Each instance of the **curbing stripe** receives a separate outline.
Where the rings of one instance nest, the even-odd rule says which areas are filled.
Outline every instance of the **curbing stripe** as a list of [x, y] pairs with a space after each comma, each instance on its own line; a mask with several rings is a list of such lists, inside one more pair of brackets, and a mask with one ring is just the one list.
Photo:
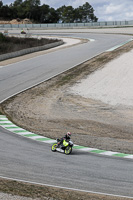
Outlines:
[[41, 141], [45, 141], [50, 140], [50, 138], [42, 137], [43, 138], [39, 138], [36, 140]]
[[[15, 125], [7, 119], [4, 115], [0, 115], [0, 126], [16, 134], [32, 139], [37, 141], [44, 142], [50, 144], [52, 144], [56, 142], [56, 140], [39, 135], [36, 134], [28, 131], [19, 127]], [[78, 145], [74, 145], [73, 149], [81, 150], [87, 152], [94, 153], [98, 154], [103, 155], [111, 156], [124, 158], [133, 159], [133, 155], [132, 154], [128, 154], [116, 152], [109, 151], [97, 149], [95, 148], [90, 148]]]
[[128, 156], [125, 157], [128, 158], [133, 159], [133, 155], [130, 155]]
[[105, 150], [93, 150], [90, 152], [94, 153], [98, 153], [99, 154], [107, 151]]
[[48, 140], [42, 142], [44, 142], [50, 144], [52, 144], [56, 142], [57, 141], [49, 138], [48, 139]]
[[132, 41], [133, 41], [133, 39], [130, 39], [125, 42], [115, 46], [107, 50], [106, 51], [106, 52], [110, 52], [115, 50], [120, 47]]
[[40, 139], [44, 137], [38, 135], [36, 136], [32, 136], [32, 140], [33, 139], [35, 140]]
[[86, 148], [88, 147], [80, 146], [77, 145], [72, 148], [77, 149], [81, 149]]
[[[19, 128], [10, 128], [12, 129], [8, 129], [11, 130], [11, 131], [16, 133], [23, 132], [23, 129]], [[25, 130], [24, 132], [26, 132]]]
[[89, 148], [87, 147], [79, 150], [87, 151], [91, 152], [93, 150], [99, 150], [95, 148]]
[[118, 153], [116, 154], [114, 154], [114, 156], [121, 157], [130, 156], [130, 154]]
[[4, 118], [5, 119], [0, 119], [0, 121], [4, 121], [3, 122], [8, 120]]
[[[24, 136], [28, 134], [33, 134], [33, 133], [26, 131], [28, 132], [20, 132], [16, 134]], [[8, 130], [9, 130], [9, 129], [8, 128]], [[10, 131], [11, 131], [11, 130], [10, 129]], [[14, 133], [15, 133], [15, 132], [14, 131]]]
[[117, 154], [118, 154], [118, 152], [107, 151], [105, 152], [100, 153], [103, 155], [111, 156]]
[[17, 133], [22, 132], [28, 132], [26, 130], [19, 128], [20, 129], [15, 130], [17, 129], [13, 130], [13, 132]]
[[13, 129], [20, 128], [14, 125], [5, 125], [6, 129]]
[[11, 123], [0, 122], [0, 124], [4, 126], [5, 125], [14, 125]]
[[35, 134], [31, 133], [33, 134], [26, 134], [23, 136], [28, 137], [32, 137], [37, 136], [39, 135]]

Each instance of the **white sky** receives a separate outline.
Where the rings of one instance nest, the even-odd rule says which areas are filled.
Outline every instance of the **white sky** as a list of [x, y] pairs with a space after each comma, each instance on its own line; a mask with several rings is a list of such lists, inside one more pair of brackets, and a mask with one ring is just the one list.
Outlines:
[[[41, 0], [41, 4], [46, 4], [56, 9], [64, 5], [68, 6], [69, 5], [70, 5], [75, 8], [81, 6], [86, 2], [90, 3], [90, 4], [94, 9], [95, 10], [94, 14], [98, 17], [99, 21], [114, 21], [133, 20], [133, 0]], [[15, 1], [11, 0], [2, 0], [4, 5], [7, 4], [13, 3]]]

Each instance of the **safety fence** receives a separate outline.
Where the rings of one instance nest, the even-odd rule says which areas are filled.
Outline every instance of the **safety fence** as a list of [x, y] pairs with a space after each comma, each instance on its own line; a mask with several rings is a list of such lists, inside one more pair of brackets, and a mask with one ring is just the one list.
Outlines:
[[107, 21], [97, 22], [81, 23], [56, 23], [40, 24], [0, 24], [0, 29], [8, 29], [17, 28], [24, 29], [22, 28], [37, 29], [41, 29], [54, 28], [52, 29], [57, 28], [76, 28], [80, 27], [84, 28], [99, 27], [103, 27], [120, 26], [133, 26], [133, 20], [128, 21], [124, 20], [126, 21]]

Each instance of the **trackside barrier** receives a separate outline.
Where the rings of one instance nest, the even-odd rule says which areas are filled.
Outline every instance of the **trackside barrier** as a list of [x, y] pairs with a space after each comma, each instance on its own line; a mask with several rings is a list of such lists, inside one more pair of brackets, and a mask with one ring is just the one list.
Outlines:
[[20, 56], [30, 53], [37, 52], [35, 51], [40, 51], [48, 49], [55, 47], [56, 47], [63, 44], [64, 43], [62, 40], [60, 41], [49, 44], [41, 46], [31, 48], [25, 49], [15, 52], [4, 54], [0, 55], [0, 61], [7, 59], [12, 58], [19, 56]]
[[128, 21], [124, 20], [126, 21], [108, 21], [96, 22], [80, 23], [56, 23], [40, 24], [0, 24], [0, 29], [4, 29], [21, 28], [36, 29], [40, 29], [55, 28], [76, 28], [80, 27], [85, 28], [100, 27], [121, 26], [133, 26], [133, 20]]

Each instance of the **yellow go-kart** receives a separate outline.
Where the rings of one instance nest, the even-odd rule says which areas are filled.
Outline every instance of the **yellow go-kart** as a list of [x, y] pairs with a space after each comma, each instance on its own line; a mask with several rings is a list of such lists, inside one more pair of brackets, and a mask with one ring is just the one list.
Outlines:
[[54, 153], [56, 151], [64, 153], [67, 155], [68, 155], [72, 152], [73, 142], [71, 141], [67, 142], [66, 140], [63, 140], [63, 144], [59, 144], [59, 145], [57, 144], [61, 141], [58, 139], [57, 138], [57, 143], [53, 144], [51, 148], [51, 149]]

